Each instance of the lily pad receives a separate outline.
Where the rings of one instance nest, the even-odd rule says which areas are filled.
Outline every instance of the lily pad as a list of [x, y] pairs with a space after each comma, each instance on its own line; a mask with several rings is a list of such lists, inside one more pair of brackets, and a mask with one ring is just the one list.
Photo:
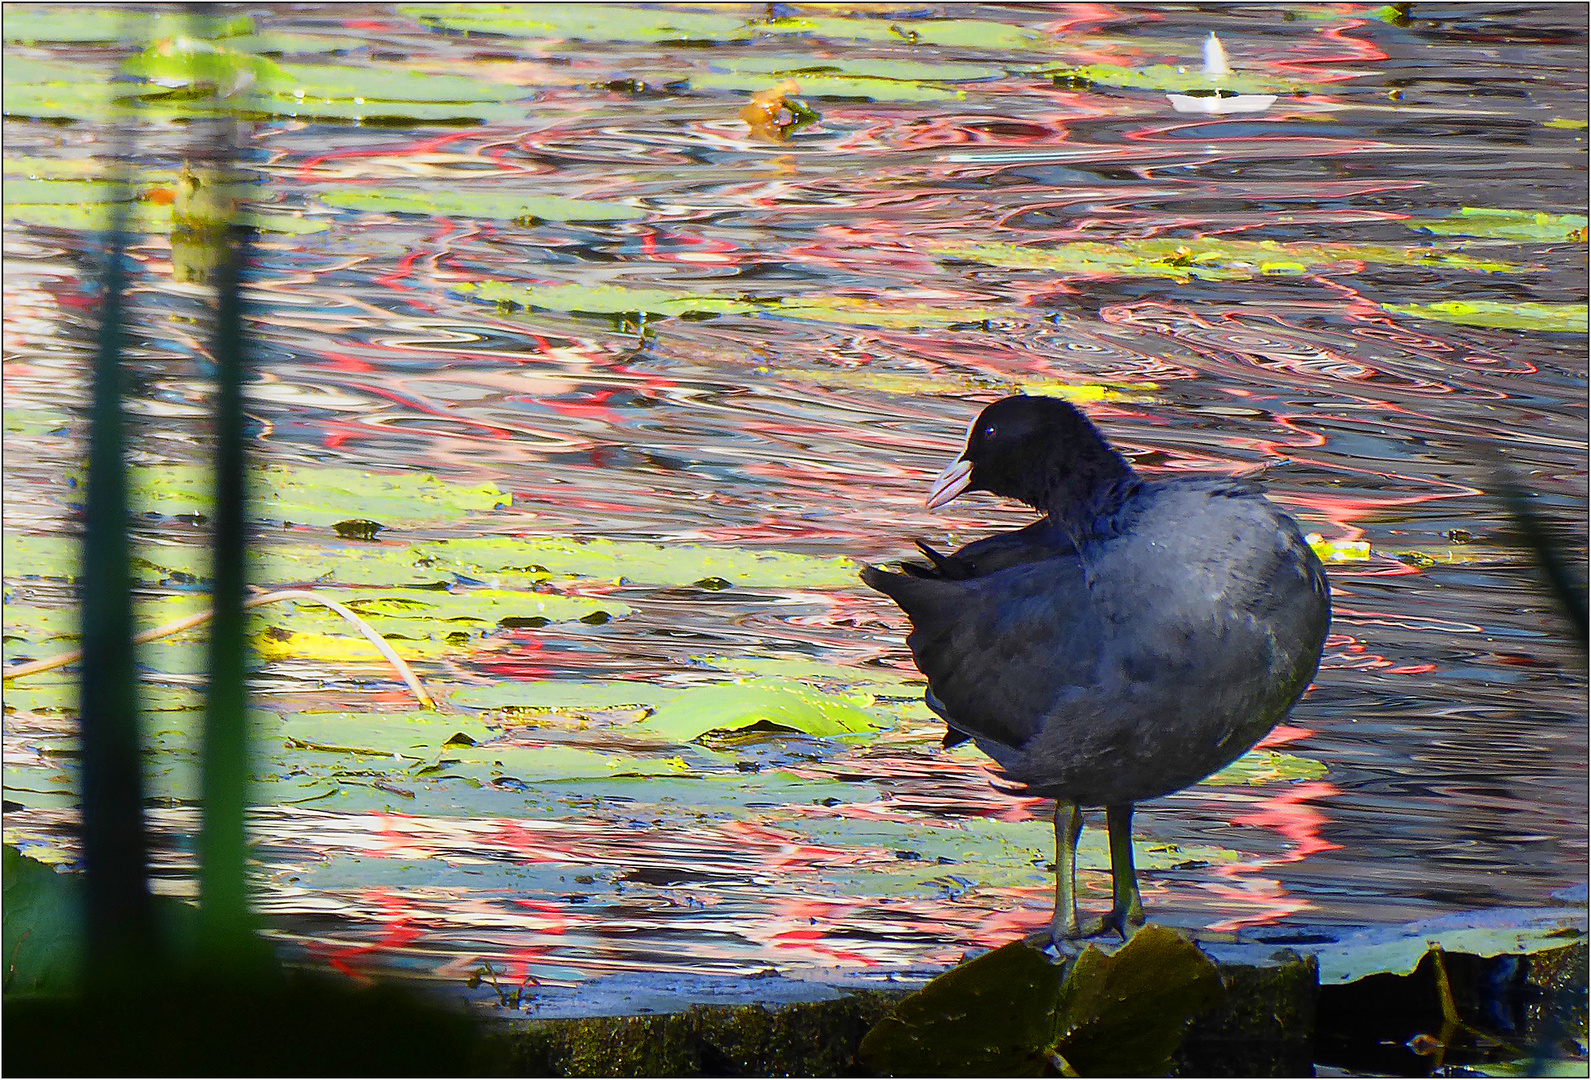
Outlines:
[[460, 687], [451, 692], [448, 699], [451, 704], [479, 708], [572, 711], [635, 708], [654, 705], [676, 696], [680, 691], [649, 682], [627, 681], [596, 682], [579, 680], [557, 680], [553, 681], [505, 681], [487, 685]]
[[571, 222], [630, 221], [643, 219], [645, 211], [633, 206], [549, 195], [504, 191], [500, 182], [494, 182], [490, 190], [480, 187], [456, 187], [411, 194], [365, 190], [345, 190], [326, 193], [320, 198], [328, 205], [340, 208], [376, 212], [479, 219], [518, 220], [527, 218]]
[[1498, 272], [1520, 269], [1516, 264], [1495, 260], [1482, 260], [1451, 251], [1417, 246], [1403, 247], [1356, 244], [1158, 238], [1125, 240], [1111, 244], [1087, 241], [1038, 247], [999, 243], [941, 243], [929, 245], [929, 250], [940, 256], [1017, 269], [1030, 269], [1082, 276], [1171, 278], [1179, 280], [1240, 281], [1271, 275], [1293, 276], [1360, 263], [1402, 266], [1434, 266], [1480, 272]]
[[23, 855], [10, 845], [3, 848], [3, 870], [0, 874], [3, 885], [3, 946], [6, 960], [5, 993], [65, 993], [76, 985], [83, 960], [81, 944], [82, 900], [79, 879]]
[[428, 760], [442, 754], [450, 741], [482, 742], [490, 737], [490, 731], [477, 718], [417, 709], [400, 712], [301, 712], [282, 716], [280, 724], [265, 734], [269, 737], [287, 739], [309, 746], [373, 754], [396, 755]]
[[1275, 95], [1302, 92], [1309, 84], [1292, 76], [1282, 77], [1265, 73], [1227, 72], [1215, 77], [1206, 76], [1200, 68], [1161, 64], [1134, 68], [1107, 64], [1092, 64], [1080, 66], [1045, 70], [1043, 74], [1079, 83], [1101, 85], [1124, 89], [1145, 90], [1175, 93], [1204, 89], [1215, 89], [1241, 95]]
[[1328, 774], [1327, 766], [1322, 762], [1294, 755], [1254, 749], [1227, 767], [1201, 781], [1201, 785], [1216, 786], [1261, 785], [1269, 783], [1318, 779]]
[[185, 33], [213, 37], [227, 37], [253, 33], [255, 21], [246, 14], [221, 19], [193, 17], [153, 7], [107, 7], [13, 4], [6, 7], [3, 23], [4, 40], [9, 43], [117, 43], [140, 40], [152, 35]]
[[1407, 227], [1434, 234], [1479, 237], [1522, 241], [1556, 242], [1585, 240], [1589, 218], [1578, 214], [1559, 214], [1509, 209], [1461, 207], [1454, 215], [1440, 219], [1411, 219], [1402, 223]]
[[643, 585], [686, 586], [712, 578], [750, 588], [829, 589], [854, 585], [859, 566], [849, 559], [817, 557], [786, 552], [683, 543], [669, 545], [598, 538], [518, 537], [496, 536], [445, 540], [416, 545], [415, 558], [429, 567], [486, 579], [511, 574], [573, 576]]
[[660, 704], [654, 713], [637, 727], [641, 730], [684, 744], [712, 731], [734, 731], [762, 724], [820, 737], [871, 732], [876, 727], [873, 717], [865, 710], [872, 702], [871, 697], [825, 693], [803, 684], [770, 678], [708, 685], [688, 689]]
[[[922, 102], [948, 100], [966, 96], [961, 92], [930, 83], [890, 78], [810, 73], [799, 76], [800, 94], [807, 98], [859, 99], [886, 102]], [[692, 74], [688, 81], [693, 89], [752, 93], [766, 90], [780, 82], [777, 76], [728, 71]]]
[[1472, 326], [1521, 330], [1588, 333], [1588, 304], [1540, 303], [1517, 301], [1452, 300], [1429, 303], [1381, 304], [1384, 310], [1432, 320]]
[[[250, 492], [255, 512], [267, 522], [331, 526], [354, 517], [388, 526], [464, 519], [509, 505], [512, 497], [492, 484], [456, 484], [422, 472], [379, 472], [331, 466], [312, 467], [268, 465], [251, 470]], [[212, 511], [213, 479], [208, 470], [189, 463], [173, 462], [156, 466], [139, 465], [129, 468], [130, 500], [135, 512], [153, 512], [165, 515], [206, 514]], [[81, 474], [70, 472], [68, 483], [81, 484]]]
[[1581, 909], [1496, 909], [1441, 916], [1422, 922], [1390, 927], [1375, 927], [1347, 935], [1334, 944], [1316, 947], [1321, 985], [1345, 984], [1371, 975], [1385, 973], [1404, 975], [1412, 973], [1431, 946], [1439, 946], [1446, 951], [1483, 957], [1530, 953], [1587, 940], [1586, 911]]
[[489, 779], [510, 778], [525, 783], [620, 777], [680, 776], [689, 772], [689, 766], [680, 758], [642, 758], [593, 751], [562, 745], [531, 746], [497, 743], [485, 743], [474, 746], [449, 746], [444, 753], [445, 763], [439, 764], [436, 771], [443, 775], [476, 775]]
[[892, 12], [887, 19], [865, 15], [763, 19], [731, 9], [701, 11], [585, 3], [529, 6], [513, 4], [442, 3], [401, 5], [400, 13], [432, 26], [459, 32], [500, 34], [518, 39], [647, 42], [734, 42], [766, 37], [794, 36], [840, 42], [863, 41], [938, 45], [1003, 52], [1022, 50], [1053, 50], [1056, 38], [1029, 27], [989, 20], [925, 17], [914, 11]]
[[994, 308], [948, 308], [843, 297], [799, 297], [760, 299], [743, 296], [690, 295], [665, 290], [614, 285], [536, 284], [490, 282], [461, 282], [451, 286], [455, 291], [489, 301], [514, 304], [529, 308], [591, 315], [656, 316], [694, 316], [762, 314], [820, 322], [895, 328], [930, 327], [983, 322], [1000, 316]]

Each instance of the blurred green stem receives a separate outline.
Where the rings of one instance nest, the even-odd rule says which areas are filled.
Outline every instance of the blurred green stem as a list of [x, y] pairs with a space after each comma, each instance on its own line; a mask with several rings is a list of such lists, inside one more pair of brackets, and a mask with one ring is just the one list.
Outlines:
[[203, 820], [200, 839], [200, 932], [204, 949], [214, 959], [224, 959], [246, 949], [252, 939], [247, 898], [245, 815], [247, 779], [245, 592], [244, 574], [246, 481], [244, 419], [242, 393], [245, 372], [241, 277], [248, 250], [243, 228], [232, 225], [216, 279], [218, 296], [214, 351], [218, 383], [215, 410], [215, 516], [212, 609], [214, 613], [209, 642], [206, 714], [202, 744], [202, 792]]
[[123, 374], [121, 366], [124, 322], [126, 202], [114, 202], [111, 208], [93, 383], [85, 507], [81, 604], [84, 673], [79, 682], [82, 737], [82, 842], [86, 895], [85, 912], [90, 986], [101, 985], [105, 973], [144, 965], [159, 956], [146, 873], [147, 845], [143, 815], [142, 764], [134, 662], [127, 479], [124, 455]]

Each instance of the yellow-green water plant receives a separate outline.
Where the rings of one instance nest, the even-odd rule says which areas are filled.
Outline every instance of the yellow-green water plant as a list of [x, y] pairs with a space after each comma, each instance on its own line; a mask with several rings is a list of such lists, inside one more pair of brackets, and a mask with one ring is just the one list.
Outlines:
[[1423, 303], [1388, 303], [1380, 305], [1386, 311], [1435, 321], [1489, 328], [1586, 334], [1588, 330], [1588, 305], [1583, 303], [1544, 303], [1520, 301], [1448, 300]]
[[1015, 269], [1043, 270], [1067, 276], [1167, 278], [1182, 281], [1245, 281], [1272, 275], [1295, 276], [1360, 264], [1443, 268], [1489, 273], [1519, 270], [1519, 265], [1505, 260], [1476, 258], [1448, 248], [1325, 242], [1315, 243], [1192, 237], [1073, 242], [1039, 247], [1002, 243], [951, 242], [931, 244], [929, 250], [941, 257]]

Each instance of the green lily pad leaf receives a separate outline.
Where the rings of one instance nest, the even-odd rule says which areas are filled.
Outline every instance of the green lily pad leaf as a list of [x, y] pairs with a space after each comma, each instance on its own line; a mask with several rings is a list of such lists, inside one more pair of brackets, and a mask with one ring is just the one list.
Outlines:
[[273, 60], [195, 38], [182, 35], [156, 41], [141, 52], [123, 61], [122, 72], [168, 87], [189, 87], [201, 84], [215, 85], [225, 91], [246, 87], [260, 91], [269, 92], [288, 82], [290, 77], [285, 69]]
[[1080, 1076], [1162, 1076], [1194, 1018], [1219, 1002], [1225, 990], [1214, 964], [1192, 943], [1168, 928], [1150, 925], [1141, 929], [1111, 956], [1090, 945], [1076, 960], [1059, 995], [1054, 1051]]
[[[862, 99], [875, 101], [916, 102], [948, 100], [964, 96], [962, 92], [927, 83], [899, 79], [814, 73], [799, 76], [800, 94], [806, 98]], [[755, 93], [769, 89], [780, 81], [777, 77], [752, 73], [724, 72], [710, 72], [690, 75], [689, 82], [692, 89]]]
[[1017, 269], [1030, 269], [1089, 276], [1170, 278], [1180, 280], [1239, 281], [1270, 275], [1298, 275], [1356, 263], [1404, 266], [1437, 266], [1481, 272], [1498, 272], [1518, 269], [1517, 264], [1495, 260], [1482, 260], [1443, 249], [1352, 244], [1315, 244], [1233, 240], [1159, 238], [1126, 240], [1115, 243], [1082, 242], [1036, 247], [997, 243], [941, 243], [929, 245], [929, 250], [940, 256]]
[[847, 559], [817, 557], [786, 552], [688, 544], [663, 545], [637, 541], [616, 541], [599, 538], [513, 537], [495, 536], [446, 540], [416, 546], [417, 559], [433, 568], [445, 568], [465, 576], [488, 577], [517, 573], [575, 576], [640, 585], [687, 586], [713, 577], [743, 587], [829, 589], [854, 585], [859, 565]]
[[924, 677], [914, 671], [910, 673], [874, 667], [855, 667], [826, 663], [806, 657], [699, 657], [692, 660], [722, 671], [800, 681], [826, 689], [843, 688], [851, 693], [881, 696], [920, 698], [926, 685]]
[[688, 11], [586, 3], [529, 6], [510, 4], [441, 3], [402, 5], [400, 13], [437, 28], [473, 33], [495, 33], [520, 39], [645, 42], [734, 42], [766, 37], [795, 36], [839, 42], [859, 41], [939, 45], [996, 52], [1054, 50], [1056, 38], [1040, 30], [991, 20], [927, 17], [915, 12], [901, 12], [897, 18], [881, 19], [864, 15], [762, 19], [731, 10]]
[[1532, 953], [1587, 940], [1586, 915], [1583, 907], [1577, 911], [1562, 909], [1497, 909], [1436, 918], [1402, 926], [1371, 928], [1345, 936], [1337, 944], [1316, 947], [1321, 985], [1341, 985], [1375, 974], [1410, 975], [1431, 946], [1439, 946], [1446, 951], [1482, 957]]
[[1576, 214], [1557, 214], [1509, 209], [1461, 207], [1453, 216], [1440, 219], [1411, 219], [1402, 223], [1407, 227], [1438, 235], [1455, 235], [1525, 241], [1558, 242], [1576, 240], [1584, 241], [1588, 223], [1587, 216]]
[[0, 771], [0, 785], [5, 799], [33, 809], [59, 809], [77, 807], [80, 802], [70, 775], [63, 770], [6, 765]]
[[682, 743], [692, 741], [711, 731], [735, 731], [763, 724], [821, 737], [869, 732], [876, 726], [865, 707], [871, 704], [871, 697], [830, 694], [788, 680], [764, 679], [707, 685], [688, 689], [659, 705], [654, 713], [637, 727], [642, 730]]
[[576, 314], [614, 316], [695, 316], [764, 314], [820, 322], [882, 327], [905, 328], [981, 323], [999, 317], [997, 310], [988, 308], [946, 308], [842, 297], [805, 297], [758, 299], [741, 296], [691, 296], [665, 290], [611, 285], [548, 284], [542, 285], [490, 281], [457, 283], [450, 287], [455, 291], [484, 300]]
[[66, 993], [76, 986], [83, 961], [80, 932], [83, 918], [81, 889], [76, 876], [60, 873], [6, 845], [2, 855], [3, 903], [0, 907], [6, 968], [4, 993]]
[[1472, 326], [1524, 330], [1588, 333], [1588, 304], [1536, 303], [1517, 301], [1473, 301], [1455, 300], [1430, 303], [1387, 304], [1379, 305], [1385, 310], [1432, 320]]
[[437, 771], [446, 775], [469, 775], [471, 771], [491, 779], [509, 778], [526, 783], [617, 777], [679, 776], [689, 772], [689, 765], [681, 758], [634, 758], [616, 753], [602, 753], [561, 745], [526, 746], [514, 744], [486, 743], [469, 747], [448, 746], [444, 754], [445, 762]]
[[67, 5], [40, 6], [17, 4], [6, 7], [3, 25], [4, 41], [16, 43], [120, 43], [155, 35], [184, 33], [223, 38], [253, 33], [254, 23], [249, 15], [238, 15], [219, 20], [210, 18], [194, 19], [186, 15], [149, 7], [114, 8]]
[[1200, 68], [1161, 64], [1135, 68], [1105, 64], [1090, 65], [1045, 70], [1042, 74], [1075, 82], [1127, 89], [1159, 91], [1176, 93], [1194, 90], [1215, 90], [1244, 95], [1287, 94], [1304, 91], [1309, 83], [1294, 76], [1280, 77], [1266, 73], [1228, 72], [1213, 78], [1207, 77]]
[[904, 396], [940, 395], [954, 397], [997, 390], [1010, 394], [1023, 393], [1042, 396], [1058, 396], [1077, 404], [1101, 402], [1153, 402], [1159, 385], [1151, 382], [1124, 384], [1065, 382], [1060, 380], [1023, 378], [1019, 375], [1008, 379], [991, 379], [987, 373], [967, 374], [944, 370], [928, 371], [887, 370], [874, 365], [854, 369], [819, 367], [798, 370], [759, 368], [755, 372], [785, 383], [806, 384], [835, 389], [862, 389]]
[[[292, 467], [269, 465], [252, 470], [250, 483], [253, 508], [269, 522], [331, 526], [353, 517], [379, 522], [385, 526], [465, 519], [509, 505], [512, 497], [492, 484], [458, 484], [420, 472], [376, 472], [340, 467]], [[135, 466], [129, 469], [130, 499], [135, 512], [153, 512], [167, 515], [212, 513], [212, 477], [208, 470], [188, 463]], [[84, 477], [73, 471], [68, 479], [80, 485]]]
[[347, 209], [387, 213], [405, 213], [432, 216], [506, 220], [538, 219], [565, 222], [633, 221], [642, 219], [646, 212], [634, 206], [550, 195], [504, 191], [498, 181], [490, 188], [465, 186], [418, 193], [394, 193], [366, 190], [347, 190], [328, 192], [320, 197], [327, 205]]
[[[463, 621], [481, 626], [539, 626], [547, 623], [582, 620], [597, 623], [632, 613], [631, 606], [612, 599], [477, 587], [451, 592], [438, 590], [396, 589], [357, 592], [335, 589], [317, 590], [355, 611], [381, 632], [387, 620], [421, 620], [434, 626], [435, 633], [447, 633], [458, 628], [452, 624]], [[390, 627], [413, 635], [414, 627]], [[317, 618], [336, 619], [335, 612]]]
[[1323, 762], [1294, 755], [1254, 749], [1227, 767], [1201, 781], [1203, 785], [1218, 786], [1260, 785], [1284, 781], [1314, 780], [1325, 776], [1329, 770]]
[[[91, 67], [65, 60], [7, 56], [5, 60], [6, 73], [0, 91], [0, 104], [6, 116], [71, 119], [104, 116], [112, 101], [127, 88], [111, 85]], [[8, 12], [3, 22], [9, 26], [12, 17]]]
[[1056, 1007], [1061, 993], [1062, 972], [1039, 951], [1019, 940], [952, 968], [900, 1002], [893, 1014], [878, 1023], [862, 1038], [857, 1057], [875, 1075], [926, 1076], [1043, 1076], [1048, 1072], [1048, 1049], [1053, 1040]]
[[641, 681], [592, 682], [575, 680], [520, 682], [509, 681], [486, 685], [462, 687], [452, 691], [447, 699], [451, 704], [479, 708], [563, 711], [608, 710], [654, 706], [679, 694], [679, 690]]
[[284, 738], [307, 746], [374, 754], [398, 755], [418, 759], [431, 759], [445, 751], [451, 754], [456, 748], [449, 742], [461, 736], [479, 743], [491, 737], [491, 732], [477, 718], [417, 709], [403, 712], [303, 712], [286, 715], [270, 730], [261, 733], [263, 737]]
[[860, 56], [773, 55], [756, 53], [730, 56], [714, 60], [713, 69], [736, 74], [756, 74], [795, 78], [803, 82], [802, 93], [806, 92], [804, 80], [812, 76], [831, 77], [836, 76], [865, 80], [891, 80], [916, 83], [981, 81], [1003, 78], [1007, 73], [1006, 67], [998, 65], [910, 58], [879, 58]]

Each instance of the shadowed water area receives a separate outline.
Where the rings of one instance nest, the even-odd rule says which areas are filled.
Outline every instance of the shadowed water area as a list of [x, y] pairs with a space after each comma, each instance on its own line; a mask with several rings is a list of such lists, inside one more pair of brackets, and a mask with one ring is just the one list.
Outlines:
[[[1586, 549], [1586, 11], [1573, 5], [1259, 8], [1201, 12], [1090, 5], [649, 8], [386, 6], [259, 10], [195, 46], [183, 24], [86, 9], [5, 9], [4, 650], [8, 664], [71, 648], [74, 513], [94, 331], [110, 95], [135, 96], [131, 312], [141, 623], [201, 607], [210, 366], [202, 251], [171, 231], [171, 207], [194, 149], [187, 52], [219, 57], [255, 110], [246, 157], [260, 229], [250, 286], [260, 587], [312, 587], [361, 611], [414, 666], [446, 711], [425, 714], [354, 629], [308, 602], [257, 609], [257, 908], [288, 954], [347, 971], [408, 973], [496, 1002], [475, 972], [543, 997], [602, 978], [710, 1000], [721, 976], [779, 975], [829, 984], [916, 976], [1045, 924], [1052, 897], [1049, 803], [1000, 795], [971, 745], [944, 751], [895, 607], [855, 579], [858, 567], [1024, 523], [1026, 511], [977, 495], [930, 513], [922, 499], [981, 404], [1017, 390], [1071, 396], [1142, 473], [1252, 474], [1320, 540], [1336, 613], [1315, 687], [1258, 751], [1208, 782], [1141, 806], [1134, 827], [1150, 918], [1194, 931], [1300, 941], [1483, 909], [1585, 907], [1586, 662], [1497, 501], [1491, 454], [1507, 461], [1579, 568]], [[75, 715], [69, 670], [5, 684], [5, 839], [40, 858], [74, 860]], [[159, 892], [192, 895], [202, 635], [146, 646], [150, 808]], [[1180, 113], [1167, 94], [1202, 88], [1201, 41], [1218, 32], [1236, 73], [1220, 85], [1277, 99], [1254, 113]], [[782, 81], [820, 117], [779, 136], [750, 129], [741, 110]], [[1091, 814], [1079, 862], [1082, 905], [1109, 906], [1102, 818]], [[115, 43], [127, 26], [169, 43], [134, 57]]]

